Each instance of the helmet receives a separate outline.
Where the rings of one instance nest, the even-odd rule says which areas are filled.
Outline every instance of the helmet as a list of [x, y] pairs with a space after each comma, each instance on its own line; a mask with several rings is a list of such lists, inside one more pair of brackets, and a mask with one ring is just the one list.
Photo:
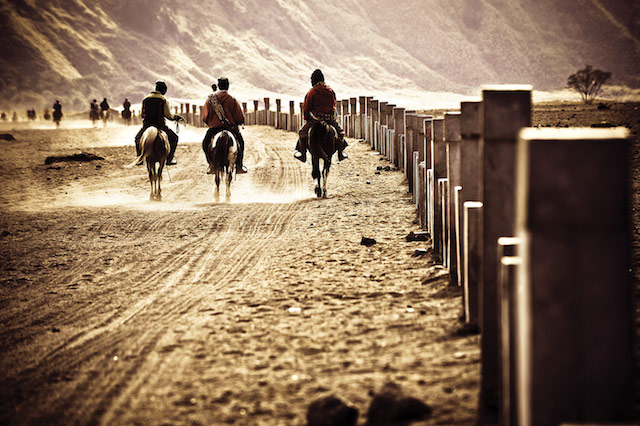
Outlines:
[[167, 86], [165, 82], [161, 81], [157, 81], [156, 84], [156, 91], [157, 91], [164, 95], [167, 91]]
[[317, 84], [317, 83], [325, 81], [324, 80], [324, 76], [321, 70], [319, 69], [315, 69], [317, 70], [314, 70], [311, 76], [311, 82], [312, 86]]

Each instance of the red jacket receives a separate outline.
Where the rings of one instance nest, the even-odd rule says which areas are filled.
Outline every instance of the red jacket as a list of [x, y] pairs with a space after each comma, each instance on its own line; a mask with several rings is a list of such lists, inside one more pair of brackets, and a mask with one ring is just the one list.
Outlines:
[[[245, 119], [241, 108], [236, 99], [225, 90], [221, 90], [216, 93], [218, 99], [224, 110], [226, 118], [230, 121], [232, 125], [238, 126], [244, 123]], [[219, 119], [216, 114], [210, 101], [210, 97], [208, 97], [203, 108], [203, 121], [209, 125], [209, 127], [214, 128], [224, 127], [224, 126]]]
[[303, 113], [305, 120], [309, 120], [311, 112], [315, 114], [322, 113], [330, 113], [336, 108], [336, 96], [333, 90], [327, 85], [322, 82], [313, 86], [306, 95], [303, 106]]

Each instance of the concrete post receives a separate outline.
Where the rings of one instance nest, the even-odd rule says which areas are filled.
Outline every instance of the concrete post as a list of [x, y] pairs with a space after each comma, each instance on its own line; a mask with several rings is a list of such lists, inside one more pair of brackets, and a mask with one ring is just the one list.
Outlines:
[[427, 182], [425, 188], [426, 195], [427, 223], [427, 230], [432, 237], [433, 235], [433, 175], [433, 159], [434, 155], [433, 150], [433, 116], [427, 116], [423, 123], [424, 131], [425, 135], [424, 144], [426, 175]]
[[357, 115], [357, 105], [358, 99], [354, 97], [349, 99], [350, 105], [350, 113], [351, 117], [350, 122], [348, 133], [350, 137], [356, 137], [355, 132], [355, 123]]
[[264, 103], [265, 109], [263, 121], [261, 124], [268, 125], [270, 125], [269, 116], [270, 118], [269, 110], [270, 112], [270, 98], [266, 97], [264, 99]]
[[523, 263], [518, 275], [516, 297], [518, 316], [517, 332], [518, 348], [518, 410], [522, 425], [555, 424], [579, 421], [589, 423], [635, 422], [633, 390], [634, 314], [630, 267], [629, 154], [628, 131], [624, 129], [589, 129], [527, 129], [521, 132], [518, 145], [517, 206], [517, 234], [522, 240], [520, 255]]
[[463, 271], [462, 254], [462, 204], [461, 193], [462, 187], [458, 185], [453, 188], [453, 207], [452, 205], [453, 213], [452, 228], [454, 228], [452, 233], [455, 237], [454, 245], [456, 248], [456, 254], [452, 261], [456, 266], [456, 274], [455, 281], [450, 276], [451, 284], [453, 285], [462, 286], [463, 277], [462, 275]]
[[280, 129], [282, 127], [281, 124], [281, 116], [280, 118], [281, 112], [281, 99], [277, 99], [275, 100], [276, 104], [276, 116], [275, 114], [276, 119], [275, 124], [274, 124], [277, 129]]
[[417, 112], [414, 110], [405, 111], [405, 128], [404, 128], [406, 156], [405, 163], [405, 175], [407, 178], [409, 185], [409, 191], [413, 193], [413, 164], [414, 140], [414, 133], [413, 128], [414, 122], [413, 117]]
[[447, 214], [449, 227], [449, 237], [448, 241], [449, 245], [447, 251], [449, 255], [450, 284], [458, 286], [458, 266], [457, 262], [459, 249], [456, 244], [458, 240], [456, 233], [457, 226], [455, 219], [455, 199], [456, 193], [453, 189], [461, 184], [461, 154], [461, 133], [460, 112], [447, 112], [444, 118], [445, 133], [447, 172], [450, 187]]
[[496, 245], [499, 237], [513, 235], [515, 222], [515, 151], [517, 135], [520, 129], [531, 125], [531, 86], [492, 86], [483, 88], [483, 121], [482, 158], [483, 244], [481, 314], [481, 380], [479, 422], [495, 422], [498, 417], [498, 376], [501, 369], [498, 351], [497, 291], [497, 271], [498, 263]]
[[394, 154], [395, 158], [394, 165], [397, 167], [403, 167], [402, 161], [400, 160], [403, 156], [401, 138], [404, 134], [404, 130], [405, 126], [404, 121], [404, 115], [405, 111], [404, 108], [395, 107], [393, 110], [394, 125], [395, 135], [394, 142], [395, 152]]
[[248, 103], [244, 102], [242, 104], [242, 110], [244, 115], [246, 116], [247, 114], [247, 104]]
[[415, 150], [413, 153], [413, 168], [414, 172], [413, 181], [413, 185], [414, 191], [413, 196], [413, 200], [416, 206], [416, 208], [419, 212], [419, 175], [418, 171], [419, 159], [419, 153]]
[[446, 147], [444, 141], [444, 118], [435, 118], [432, 120], [433, 126], [433, 133], [432, 146], [431, 150], [433, 154], [433, 186], [432, 190], [433, 198], [433, 233], [432, 237], [434, 244], [434, 253], [442, 259], [443, 249], [440, 243], [443, 231], [442, 226], [441, 194], [438, 185], [439, 179], [446, 177]]
[[204, 127], [206, 126], [203, 120], [203, 106], [199, 106], [199, 127]]
[[498, 241], [498, 258], [499, 262], [498, 277], [498, 292], [500, 335], [500, 353], [502, 369], [500, 376], [500, 403], [499, 424], [518, 425], [516, 387], [516, 366], [515, 362], [517, 350], [515, 335], [515, 289], [517, 269], [522, 262], [520, 257], [516, 256], [521, 239], [514, 237], [500, 237]]
[[[449, 268], [448, 243], [448, 218], [446, 214], [441, 214], [440, 219], [441, 232], [440, 237], [440, 246], [442, 249], [442, 264], [445, 268]], [[447, 209], [448, 199], [448, 178], [440, 178], [438, 181], [439, 192], [440, 198], [438, 202], [440, 205], [440, 211], [444, 213]]]
[[374, 148], [377, 144], [375, 130], [375, 123], [379, 121], [379, 100], [371, 100], [369, 105], [370, 109], [371, 124], [370, 128], [371, 140], [370, 139], [371, 147]]
[[288, 130], [291, 131], [297, 131], [293, 120], [295, 115], [295, 102], [293, 101], [289, 101], [289, 112], [288, 125], [289, 123]]
[[358, 120], [360, 129], [356, 137], [361, 139], [365, 139], [365, 130], [364, 132], [366, 121], [366, 97], [362, 96], [358, 96], [359, 109], [359, 113]]
[[461, 130], [461, 173], [462, 201], [481, 201], [481, 196], [480, 185], [481, 181], [480, 164], [480, 141], [482, 133], [482, 105], [481, 101], [465, 101], [461, 103], [461, 120], [460, 124]]
[[253, 101], [254, 105], [254, 123], [252, 124], [260, 124], [258, 116], [259, 115], [258, 110], [258, 105], [259, 101], [257, 100], [255, 100]]
[[426, 184], [426, 169], [425, 162], [423, 161], [418, 163], [419, 179], [419, 189], [418, 210], [419, 216], [420, 226], [422, 230], [426, 230], [427, 228], [426, 196], [425, 186]]
[[[378, 120], [381, 126], [387, 126], [387, 116], [386, 114], [387, 102], [381, 100], [378, 105]], [[381, 154], [385, 154], [383, 145], [382, 140], [383, 142], [383, 135], [380, 134], [380, 140], [377, 141], [377, 145], [375, 147]]]
[[482, 234], [481, 219], [483, 203], [476, 201], [467, 201], [463, 203], [463, 261], [464, 265], [463, 269], [464, 273], [463, 280], [463, 301], [465, 316], [465, 323], [476, 326], [479, 322], [479, 288], [478, 284], [481, 271], [482, 249]]

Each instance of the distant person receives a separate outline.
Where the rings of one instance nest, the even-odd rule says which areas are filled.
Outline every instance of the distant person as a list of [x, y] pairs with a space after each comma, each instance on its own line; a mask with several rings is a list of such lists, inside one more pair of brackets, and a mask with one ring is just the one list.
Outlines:
[[61, 120], [63, 115], [62, 111], [62, 107], [59, 100], [58, 101], [57, 99], [53, 105], [53, 120], [56, 124], [58, 126]]
[[98, 104], [96, 99], [93, 99], [93, 100], [90, 105], [90, 120], [91, 120], [94, 127], [96, 127], [97, 123], [97, 119], [98, 120], [100, 116], [100, 112]]
[[174, 121], [182, 120], [181, 116], [172, 114], [170, 109], [169, 102], [165, 99], [164, 95], [167, 91], [167, 85], [162, 81], [156, 81], [155, 91], [152, 91], [143, 99], [141, 115], [143, 121], [143, 125], [141, 129], [135, 137], [136, 153], [136, 157], [140, 156], [140, 140], [144, 132], [148, 127], [153, 126], [167, 133], [171, 150], [167, 161], [167, 165], [176, 165], [177, 162], [174, 157], [178, 142], [178, 135], [166, 126], [165, 118]]
[[344, 138], [344, 131], [336, 120], [336, 96], [333, 90], [325, 83], [323, 74], [321, 70], [315, 69], [311, 76], [311, 81], [312, 87], [308, 92], [305, 97], [302, 111], [305, 121], [304, 125], [299, 129], [299, 139], [296, 146], [294, 157], [302, 162], [306, 162], [306, 154], [308, 147], [308, 133], [312, 126], [320, 120], [324, 121], [333, 126], [338, 133], [341, 142], [341, 146], [337, 147], [339, 161], [349, 157], [342, 151], [348, 146]]
[[13, 122], [17, 122], [18, 121], [18, 117], [17, 112], [14, 111], [12, 116], [12, 120]]
[[103, 98], [103, 100], [100, 104], [100, 117], [103, 121], [103, 126], [106, 127], [108, 121], [110, 116], [110, 107], [108, 103], [106, 98]]
[[110, 107], [107, 101], [107, 98], [103, 98], [103, 100], [100, 104], [100, 116], [102, 117], [105, 115], [103, 114], [108, 114]]
[[51, 117], [50, 113], [48, 108], [45, 108], [43, 117], [45, 120], [49, 120]]
[[6, 121], [7, 120], [7, 116], [5, 112], [2, 112], [0, 115], [0, 119], [3, 121]]
[[[244, 150], [245, 142], [238, 126], [244, 124], [244, 115], [238, 101], [228, 93], [229, 81], [225, 76], [218, 79], [217, 87], [214, 83], [211, 88], [216, 92], [208, 96], [203, 108], [203, 120], [209, 127], [202, 144], [203, 150], [207, 158], [208, 165], [213, 161], [208, 156], [206, 147], [214, 137], [218, 133], [223, 130], [228, 130], [235, 136], [239, 146], [238, 156], [236, 162], [236, 173], [240, 174], [247, 173], [247, 169], [243, 164]], [[209, 175], [213, 172], [210, 166], [208, 172]]]
[[130, 125], [131, 123], [131, 118], [132, 114], [130, 108], [131, 104], [128, 100], [128, 98], [125, 98], [125, 100], [123, 103], [123, 109], [121, 115], [126, 125]]

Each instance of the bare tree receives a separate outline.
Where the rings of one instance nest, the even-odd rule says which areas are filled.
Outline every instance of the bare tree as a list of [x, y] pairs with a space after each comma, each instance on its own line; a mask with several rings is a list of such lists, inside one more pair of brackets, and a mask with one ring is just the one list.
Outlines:
[[590, 65], [586, 65], [584, 69], [579, 70], [568, 78], [568, 87], [573, 89], [579, 92], [585, 104], [591, 104], [598, 94], [602, 86], [611, 76], [611, 72], [605, 72], [594, 68]]

